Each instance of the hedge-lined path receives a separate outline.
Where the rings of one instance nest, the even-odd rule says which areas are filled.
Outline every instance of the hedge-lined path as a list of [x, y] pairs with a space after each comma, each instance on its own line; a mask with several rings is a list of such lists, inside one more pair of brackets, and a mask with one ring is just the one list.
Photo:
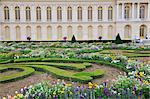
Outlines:
[[122, 75], [125, 73], [123, 71], [119, 70], [119, 69], [104, 65], [93, 64], [92, 68], [89, 68], [83, 71], [88, 71], [86, 72], [92, 71], [98, 69], [102, 69], [105, 73], [103, 77], [101, 78], [99, 78], [92, 80], [92, 82], [100, 84], [98, 83], [100, 83], [104, 81], [109, 80], [115, 79], [118, 75]]
[[[37, 73], [33, 75], [23, 79], [19, 80], [15, 81], [17, 82], [12, 82], [8, 83], [0, 84], [0, 96], [6, 96], [7, 94], [11, 95], [15, 95], [14, 94], [15, 91], [20, 89], [26, 86], [32, 85], [36, 83], [38, 83], [45, 80], [52, 82], [52, 81], [56, 81], [58, 79], [54, 76], [49, 75], [51, 74], [42, 73], [38, 73], [37, 75]], [[108, 66], [102, 65], [92, 64], [92, 67], [88, 68], [82, 71], [89, 72], [99, 69], [105, 70], [103, 71], [105, 72], [103, 77], [102, 78], [98, 78], [92, 81], [93, 82], [98, 84], [104, 81], [109, 80], [115, 79], [118, 75], [123, 74], [123, 71], [119, 70], [119, 69]], [[79, 85], [79, 83], [75, 83], [75, 85]], [[66, 81], [64, 81], [70, 83], [72, 82]]]

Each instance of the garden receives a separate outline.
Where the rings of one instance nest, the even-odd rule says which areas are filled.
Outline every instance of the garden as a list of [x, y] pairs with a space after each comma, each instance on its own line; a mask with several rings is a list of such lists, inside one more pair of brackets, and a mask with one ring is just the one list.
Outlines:
[[76, 43], [68, 42], [0, 42], [0, 98], [5, 99], [126, 99], [149, 99], [150, 89], [150, 46], [139, 45], [135, 45], [131, 43], [118, 44], [110, 43], [112, 42], [104, 43], [98, 42], [90, 43], [82, 42], [84, 43], [74, 42]]

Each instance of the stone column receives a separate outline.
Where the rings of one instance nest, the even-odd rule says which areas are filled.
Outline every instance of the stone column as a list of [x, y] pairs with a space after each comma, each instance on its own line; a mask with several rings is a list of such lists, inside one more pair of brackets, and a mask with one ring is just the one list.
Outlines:
[[10, 15], [9, 13], [10, 17], [10, 22], [15, 22], [15, 8], [12, 4], [9, 8], [10, 9], [9, 11]]
[[88, 6], [84, 5], [86, 6], [82, 6], [82, 20], [83, 22], [87, 22], [88, 20]]
[[31, 22], [36, 22], [36, 6], [33, 6], [32, 4], [31, 9]]
[[[2, 30], [2, 25], [0, 24], [0, 41], [4, 40], [3, 39]], [[0, 22], [1, 23], [3, 19], [4, 21], [4, 14], [1, 13], [4, 13], [3, 10], [0, 10], [0, 15], [1, 19]], [[0, 9], [2, 9], [2, 6], [0, 4]]]
[[139, 5], [141, 4], [137, 3], [137, 20], [139, 20], [140, 10], [140, 6]]
[[135, 16], [134, 17], [135, 11], [135, 7], [133, 2], [132, 4], [132, 20], [134, 20]]
[[73, 6], [72, 9], [72, 22], [77, 22], [77, 7], [79, 6]]
[[68, 7], [63, 5], [62, 8], [62, 22], [67, 22], [67, 9]]
[[24, 5], [21, 5], [20, 8], [20, 22], [25, 22], [26, 20], [25, 8]]
[[2, 27], [0, 24], [0, 41], [4, 40], [3, 39]]
[[103, 9], [103, 21], [108, 21], [108, 7], [109, 6], [105, 5], [103, 7], [104, 11]]
[[124, 3], [122, 3], [122, 20], [124, 20]]
[[41, 7], [41, 21], [43, 22], [47, 22], [47, 6], [43, 5]]
[[148, 10], [147, 8], [148, 12], [148, 16], [147, 19], [150, 20], [150, 1], [148, 4]]
[[120, 18], [119, 13], [120, 9], [119, 11], [119, 4], [116, 4], [116, 13], [117, 15], [116, 20], [118, 20]]
[[93, 6], [93, 10], [92, 14], [93, 18], [92, 20], [93, 22], [97, 22], [98, 18], [98, 7], [97, 6]]
[[52, 8], [52, 22], [57, 22], [57, 7], [53, 5]]

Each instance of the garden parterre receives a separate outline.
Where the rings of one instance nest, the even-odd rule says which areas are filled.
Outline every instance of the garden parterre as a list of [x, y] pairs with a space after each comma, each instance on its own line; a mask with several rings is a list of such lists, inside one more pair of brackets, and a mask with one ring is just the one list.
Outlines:
[[[126, 76], [121, 76], [110, 82], [112, 84], [107, 84], [108, 82], [102, 82], [102, 84], [94, 84], [89, 81], [88, 87], [82, 88], [82, 86], [75, 87], [70, 84], [69, 85], [64, 82], [56, 82], [56, 84], [50, 85], [46, 83], [35, 84], [35, 85], [24, 88], [22, 90], [16, 97], [29, 99], [31, 98], [42, 99], [46, 99], [50, 98], [61, 99], [71, 98], [75, 99], [80, 98], [87, 99], [108, 98], [122, 98], [120, 99], [129, 98], [145, 98], [145, 99], [149, 98], [150, 82], [150, 62], [148, 61], [143, 63], [133, 59], [136, 57], [149, 57], [150, 46], [135, 46], [131, 44], [123, 44], [117, 45], [110, 43], [89, 43], [91, 44], [83, 43], [73, 43], [73, 44], [68, 42], [64, 43], [59, 42], [49, 43], [24, 43], [26, 42], [18, 43], [13, 42], [11, 43], [0, 43], [0, 52], [2, 53], [0, 56], [1, 60], [1, 64], [6, 64], [10, 63], [21, 64], [21, 62], [32, 62], [30, 63], [24, 63], [27, 65], [33, 65], [33, 67], [36, 67], [33, 62], [51, 62], [55, 61], [58, 67], [61, 66], [64, 68], [59, 62], [70, 63], [85, 63], [83, 62], [91, 63], [104, 64], [118, 68], [126, 72]], [[111, 49], [115, 49], [125, 51], [125, 53], [129, 53], [131, 54], [109, 53]], [[90, 73], [81, 72], [74, 75], [90, 75]], [[78, 88], [77, 94], [71, 94]], [[76, 65], [72, 65], [73, 68], [76, 68]], [[39, 67], [43, 67], [39, 65], [43, 63], [38, 63]]]

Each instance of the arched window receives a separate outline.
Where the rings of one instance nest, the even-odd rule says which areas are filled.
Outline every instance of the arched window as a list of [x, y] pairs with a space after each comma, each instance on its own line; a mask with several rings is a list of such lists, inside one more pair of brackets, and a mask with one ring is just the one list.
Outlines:
[[77, 12], [78, 17], [78, 21], [82, 21], [82, 7], [79, 6]]
[[51, 7], [47, 7], [47, 21], [51, 21], [52, 17], [52, 16], [51, 13], [52, 15], [51, 8]]
[[103, 34], [103, 26], [99, 25], [101, 26], [98, 26], [98, 37], [102, 36], [101, 37], [104, 35]]
[[37, 40], [41, 40], [41, 35], [42, 37], [41, 32], [41, 26], [37, 26]]
[[30, 7], [26, 7], [26, 21], [30, 21], [31, 19], [31, 12]]
[[42, 8], [38, 7], [36, 9], [36, 15], [37, 21], [41, 21], [41, 9]]
[[90, 5], [88, 8], [88, 20], [91, 21], [92, 19], [92, 7]]
[[141, 25], [140, 28], [140, 35], [139, 35], [141, 39], [143, 39], [147, 33], [147, 27], [145, 25]]
[[68, 39], [71, 39], [73, 35], [72, 26], [68, 26], [67, 29], [67, 35]]
[[108, 28], [108, 39], [112, 39], [113, 37], [113, 26], [111, 24]]
[[113, 18], [113, 10], [112, 6], [109, 6], [108, 9], [108, 20], [112, 20]]
[[9, 9], [6, 5], [4, 8], [4, 18], [7, 22], [9, 19]]
[[126, 25], [125, 27], [124, 34], [124, 38], [126, 39], [130, 39], [131, 37], [131, 26], [130, 25]]
[[92, 40], [93, 38], [93, 27], [92, 26], [88, 26], [88, 40]]
[[57, 20], [60, 21], [62, 20], [62, 8], [61, 7], [57, 7]]
[[16, 40], [20, 40], [21, 38], [21, 34], [20, 27], [18, 26], [16, 26]]
[[141, 6], [140, 7], [140, 19], [144, 19], [146, 14], [145, 11], [145, 6], [143, 5]]
[[50, 40], [52, 39], [52, 28], [53, 27], [49, 26], [47, 28], [47, 39]]
[[57, 29], [58, 40], [63, 40], [62, 27], [63, 26], [58, 26]]
[[83, 34], [83, 27], [82, 26], [78, 26], [77, 29], [77, 38], [78, 40], [82, 40]]
[[124, 18], [127, 19], [131, 18], [130, 17], [130, 7], [129, 6], [125, 6]]
[[19, 21], [20, 19], [20, 9], [17, 5], [17, 7], [15, 7], [15, 17], [16, 21]]
[[103, 9], [100, 5], [100, 7], [98, 7], [98, 19], [99, 21], [103, 19]]
[[10, 38], [10, 28], [11, 27], [7, 26], [5, 28], [4, 40], [8, 40], [9, 42]]
[[68, 21], [71, 21], [72, 19], [72, 9], [73, 8], [69, 7], [67, 9], [67, 17]]
[[[26, 37], [30, 37], [32, 36], [31, 33], [31, 28], [32, 27], [28, 26], [26, 28]], [[33, 38], [31, 38], [31, 39], [32, 39]]]

